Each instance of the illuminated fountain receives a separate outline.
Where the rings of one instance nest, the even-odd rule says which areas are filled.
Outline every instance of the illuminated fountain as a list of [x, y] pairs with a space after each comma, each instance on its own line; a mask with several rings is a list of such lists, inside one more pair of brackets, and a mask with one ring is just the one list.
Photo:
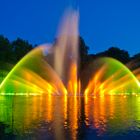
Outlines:
[[123, 95], [138, 94], [140, 91], [140, 85], [139, 81], [135, 75], [124, 65], [120, 62], [114, 59], [110, 58], [100, 58], [96, 60], [88, 66], [87, 66], [86, 70], [83, 70], [81, 78], [80, 77], [78, 71], [79, 60], [80, 62], [78, 51], [79, 51], [78, 44], [78, 12], [68, 11], [64, 19], [63, 23], [60, 28], [60, 30], [55, 43], [43, 45], [36, 48], [30, 52], [16, 64], [17, 65], [13, 68], [2, 82], [0, 86], [0, 95], [42, 95], [46, 94], [51, 95], [70, 95], [74, 96], [81, 95], [90, 96], [94, 96], [101, 95], [99, 96], [108, 95]]
[[[89, 79], [88, 86], [87, 86], [85, 91], [85, 95], [93, 95], [95, 96], [100, 94], [101, 96], [106, 95], [134, 95], [140, 93], [140, 85], [139, 81], [135, 75], [123, 64], [117, 60], [113, 59], [114, 58], [102, 57], [104, 58], [100, 58], [92, 63], [89, 67], [91, 73], [93, 73], [91, 79]], [[86, 71], [84, 74], [86, 74], [88, 75]]]
[[[110, 135], [115, 137], [120, 135], [124, 136], [124, 133], [134, 132], [134, 137], [135, 134], [139, 135], [140, 121], [140, 96], [136, 97], [140, 92], [140, 69], [133, 69], [131, 70], [119, 61], [112, 58], [105, 57], [99, 58], [95, 60], [79, 73], [79, 63], [80, 63], [78, 43], [78, 12], [68, 11], [65, 17], [56, 40], [53, 44], [47, 44], [37, 47], [26, 55], [26, 56], [19, 61], [2, 82], [0, 86], [0, 95], [43, 95], [41, 96], [0, 96], [0, 122], [10, 127], [5, 131], [16, 135], [17, 139], [29, 139], [33, 138], [38, 139], [47, 139], [66, 140], [88, 139], [95, 139], [100, 137], [103, 139], [110, 139]], [[6, 137], [7, 139], [7, 134], [3, 131], [2, 131]], [[122, 96], [112, 96], [113, 95], [124, 95]], [[126, 96], [127, 95], [136, 95], [134, 96]], [[110, 96], [104, 96], [109, 94]]]

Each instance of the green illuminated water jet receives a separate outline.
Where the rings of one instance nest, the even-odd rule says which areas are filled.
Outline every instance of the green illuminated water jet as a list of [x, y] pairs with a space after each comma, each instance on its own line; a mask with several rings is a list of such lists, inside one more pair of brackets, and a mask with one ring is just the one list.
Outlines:
[[88, 78], [88, 82], [86, 90], [85, 89], [85, 94], [90, 95], [128, 95], [133, 94], [140, 93], [140, 84], [138, 80], [134, 74], [123, 64], [117, 60], [108, 57], [104, 57], [96, 60], [87, 68], [90, 69], [90, 73], [92, 70], [92, 73], [86, 75], [92, 75], [92, 78]]
[[[78, 64], [79, 58], [78, 49], [79, 51], [78, 44], [78, 12], [69, 11], [66, 16], [61, 28], [61, 31], [58, 36], [57, 40], [54, 44], [50, 45], [44, 45], [36, 48], [30, 52], [16, 64], [16, 65], [9, 73], [2, 82], [0, 86], [0, 95], [40, 95], [44, 94], [55, 95], [72, 95], [76, 96], [81, 94], [81, 83], [80, 79], [78, 75]], [[116, 60], [111, 58], [104, 57], [94, 61], [86, 70], [91, 73], [83, 75], [88, 78], [88, 83], [84, 88], [84, 92], [83, 94], [88, 95], [121, 95], [123, 94], [128, 95], [133, 94], [140, 93], [140, 83], [135, 75], [124, 65], [120, 62]]]

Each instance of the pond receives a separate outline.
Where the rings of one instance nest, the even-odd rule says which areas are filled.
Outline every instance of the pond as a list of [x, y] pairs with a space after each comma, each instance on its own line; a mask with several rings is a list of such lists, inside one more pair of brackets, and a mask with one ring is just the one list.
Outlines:
[[36, 140], [88, 140], [93, 139], [97, 140], [120, 139], [135, 140], [133, 139], [139, 140], [140, 136], [140, 96], [115, 96], [91, 97], [86, 97], [80, 96], [76, 97], [70, 96], [46, 96], [0, 96], [0, 140]]

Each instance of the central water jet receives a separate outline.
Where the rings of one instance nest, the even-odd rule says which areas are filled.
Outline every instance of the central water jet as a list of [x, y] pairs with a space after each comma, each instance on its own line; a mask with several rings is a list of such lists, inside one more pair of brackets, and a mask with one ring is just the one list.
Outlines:
[[[79, 54], [79, 44], [78, 21], [78, 17], [79, 15], [77, 11], [69, 10], [64, 17], [63, 21], [60, 27], [60, 30], [58, 34], [54, 43], [49, 45], [43, 45], [36, 48], [30, 52], [16, 64], [17, 65], [13, 68], [2, 82], [0, 86], [0, 95], [40, 95], [44, 94], [53, 95], [70, 95], [74, 96], [81, 95], [89, 96], [117, 95], [124, 94], [128, 95], [136, 93], [140, 93], [140, 84], [138, 80], [134, 75], [128, 68], [118, 61], [114, 59], [110, 58], [101, 58], [96, 60], [87, 67], [86, 70], [83, 70], [82, 74], [79, 74], [79, 65], [80, 61]], [[83, 94], [81, 93], [81, 89], [85, 89], [82, 90]], [[81, 83], [80, 77], [83, 81]]]

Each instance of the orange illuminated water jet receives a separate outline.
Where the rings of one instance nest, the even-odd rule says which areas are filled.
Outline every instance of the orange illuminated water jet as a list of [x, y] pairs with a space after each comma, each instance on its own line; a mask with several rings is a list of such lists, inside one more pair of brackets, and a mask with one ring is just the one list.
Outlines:
[[66, 14], [64, 18], [63, 23], [61, 24], [59, 33], [54, 43], [50, 45], [43, 45], [36, 48], [29, 53], [22, 59], [19, 62], [9, 73], [6, 77], [2, 82], [0, 86], [0, 94], [3, 95], [34, 95], [32, 94], [39, 95], [47, 94], [50, 95], [61, 95], [68, 96], [66, 95], [78, 96], [80, 95], [98, 97], [96, 96], [113, 95], [131, 95], [140, 93], [140, 81], [139, 83], [140, 75], [140, 70], [138, 69], [131, 71], [124, 65], [120, 62], [112, 58], [105, 57], [97, 59], [83, 70], [80, 74], [79, 71], [79, 45], [78, 38], [79, 40], [78, 27], [78, 11], [69, 10]]

